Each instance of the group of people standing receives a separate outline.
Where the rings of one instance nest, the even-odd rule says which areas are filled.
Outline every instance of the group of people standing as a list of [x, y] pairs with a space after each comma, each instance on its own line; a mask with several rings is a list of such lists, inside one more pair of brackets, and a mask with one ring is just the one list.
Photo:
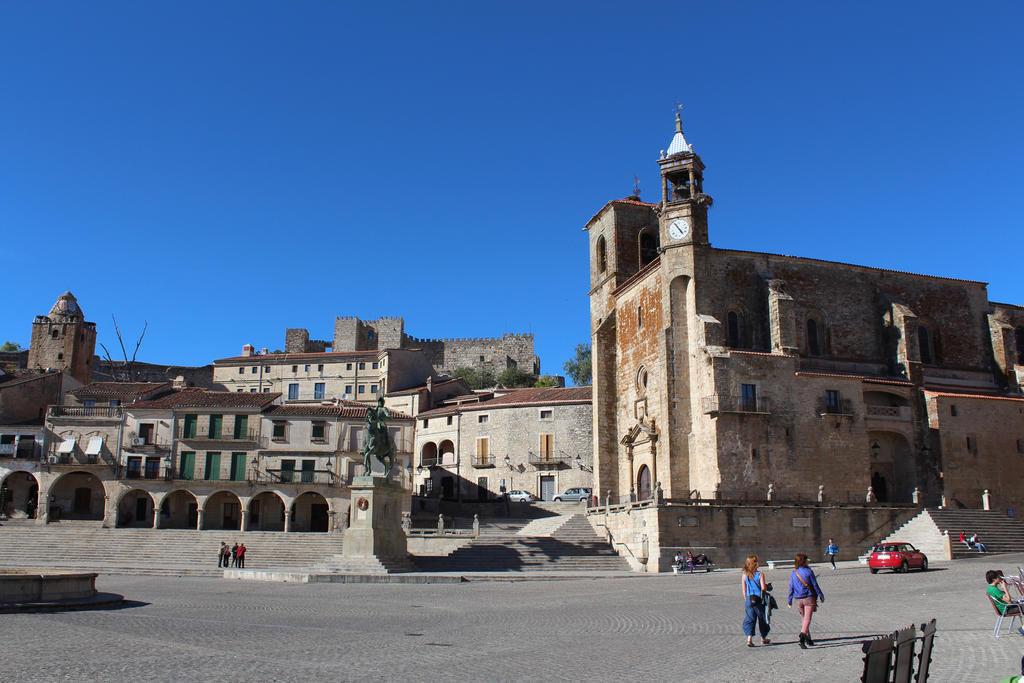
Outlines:
[[[754, 554], [747, 558], [742, 571], [741, 585], [745, 604], [745, 618], [743, 622], [743, 629], [747, 639], [747, 647], [754, 647], [755, 625], [759, 631], [762, 645], [770, 645], [770, 614], [778, 605], [771, 594], [772, 584], [766, 581], [763, 573], [759, 569], [759, 558]], [[795, 603], [802, 620], [799, 641], [800, 648], [805, 648], [815, 645], [809, 631], [812, 614], [817, 608], [818, 602], [824, 603], [825, 597], [808, 562], [808, 555], [799, 552], [794, 558], [794, 569], [791, 573], [787, 598], [788, 605], [791, 609]]]
[[232, 546], [229, 547], [226, 542], [222, 542], [218, 555], [218, 567], [229, 568], [244, 568], [245, 556], [247, 549], [244, 543], [240, 544], [237, 542]]

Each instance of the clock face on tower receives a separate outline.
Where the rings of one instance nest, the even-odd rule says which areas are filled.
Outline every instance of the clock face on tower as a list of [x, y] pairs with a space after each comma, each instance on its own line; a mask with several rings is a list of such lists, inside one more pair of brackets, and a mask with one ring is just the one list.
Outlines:
[[684, 219], [680, 218], [673, 221], [670, 225], [668, 231], [668, 236], [674, 240], [682, 240], [689, 236], [690, 232], [690, 224]]

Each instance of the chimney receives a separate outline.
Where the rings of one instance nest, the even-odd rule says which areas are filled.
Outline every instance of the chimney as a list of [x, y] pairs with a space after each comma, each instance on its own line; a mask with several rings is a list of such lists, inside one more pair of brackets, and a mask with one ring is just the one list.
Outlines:
[[242, 356], [248, 357], [254, 355], [254, 348], [251, 344], [247, 344], [243, 346], [242, 352]]
[[268, 355], [268, 350], [265, 346], [261, 351], [262, 355]]
[[186, 383], [185, 379], [182, 375], [178, 375], [172, 382], [172, 388], [175, 390], [181, 390], [186, 388]]

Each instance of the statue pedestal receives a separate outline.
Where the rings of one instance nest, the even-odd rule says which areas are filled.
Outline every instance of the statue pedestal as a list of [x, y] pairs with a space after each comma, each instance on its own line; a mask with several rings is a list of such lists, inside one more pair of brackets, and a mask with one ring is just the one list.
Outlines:
[[381, 476], [360, 476], [354, 478], [351, 485], [351, 502], [349, 528], [345, 531], [343, 543], [343, 559], [375, 558], [390, 569], [411, 569], [411, 563], [408, 557], [406, 533], [402, 526], [402, 497], [408, 494], [400, 485]]

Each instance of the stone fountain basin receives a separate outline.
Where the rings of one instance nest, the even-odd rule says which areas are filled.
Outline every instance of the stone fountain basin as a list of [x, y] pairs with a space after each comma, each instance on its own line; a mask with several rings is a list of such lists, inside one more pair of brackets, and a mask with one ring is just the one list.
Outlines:
[[95, 597], [97, 593], [95, 583], [98, 573], [30, 570], [0, 570], [0, 605], [7, 603], [46, 603], [73, 600], [83, 600]]

